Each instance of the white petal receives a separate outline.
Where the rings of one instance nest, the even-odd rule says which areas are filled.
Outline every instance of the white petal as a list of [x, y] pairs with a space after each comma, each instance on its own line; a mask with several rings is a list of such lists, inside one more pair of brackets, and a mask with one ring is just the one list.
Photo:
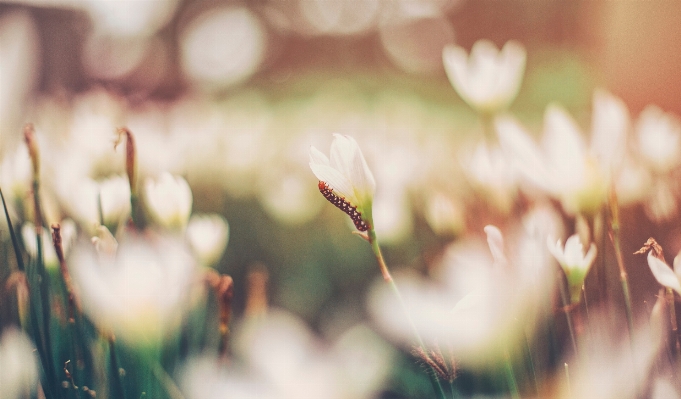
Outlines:
[[443, 49], [443, 62], [446, 73], [450, 82], [460, 96], [466, 99], [468, 98], [467, 81], [468, 81], [467, 64], [467, 54], [465, 50], [459, 46], [449, 45]]
[[504, 254], [504, 245], [503, 236], [500, 230], [496, 226], [490, 225], [484, 226], [484, 230], [487, 236], [487, 241], [491, 252], [494, 259], [495, 263], [503, 265], [507, 263], [506, 258]]
[[581, 134], [580, 129], [572, 117], [562, 107], [555, 105], [551, 105], [547, 107], [545, 115], [544, 138], [544, 142], [547, 159], [552, 165], [557, 173], [557, 178], [562, 180], [558, 183], [564, 187], [571, 187], [580, 186], [580, 182], [584, 179], [584, 169], [586, 154], [585, 144]]
[[565, 264], [564, 248], [563, 247], [560, 239], [554, 242], [551, 236], [547, 236], [547, 246], [550, 252], [556, 259], [561, 266]]
[[582, 244], [579, 235], [575, 234], [566, 239], [565, 248], [564, 254], [566, 266], [571, 268], [576, 267], [582, 264], [584, 259], [583, 245]]
[[331, 147], [331, 166], [337, 169], [347, 177], [355, 191], [355, 196], [361, 199], [374, 194], [375, 190], [375, 180], [366, 162], [359, 146], [353, 137], [338, 134], [334, 134], [334, 140]]
[[317, 178], [317, 179], [326, 183], [333, 189], [336, 195], [347, 198], [354, 206], [357, 201], [355, 197], [353, 188], [351, 182], [340, 172], [330, 166], [314, 163], [310, 163], [310, 168]]
[[330, 165], [329, 160], [326, 156], [326, 155], [321, 152], [317, 149], [311, 145], [310, 150], [310, 164], [313, 164]]
[[647, 258], [649, 266], [653, 275], [656, 279], [660, 285], [674, 290], [681, 295], [681, 284], [676, 274], [666, 264], [656, 257], [650, 252]]
[[603, 90], [596, 90], [593, 97], [592, 132], [592, 136], [591, 147], [594, 153], [602, 163], [610, 169], [617, 168], [621, 165], [626, 147], [626, 136], [630, 128], [630, 118], [629, 113], [625, 104], [621, 99]]
[[589, 269], [595, 260], [597, 253], [597, 248], [595, 244], [591, 243], [589, 250], [585, 256], [583, 261], [584, 269], [587, 270]]
[[545, 162], [538, 147], [532, 140], [529, 135], [517, 121], [509, 116], [504, 116], [495, 119], [495, 125], [500, 144], [504, 152], [513, 163], [514, 167], [527, 179], [534, 184], [544, 189], [549, 190], [553, 185], [549, 177], [548, 172], [545, 166]]

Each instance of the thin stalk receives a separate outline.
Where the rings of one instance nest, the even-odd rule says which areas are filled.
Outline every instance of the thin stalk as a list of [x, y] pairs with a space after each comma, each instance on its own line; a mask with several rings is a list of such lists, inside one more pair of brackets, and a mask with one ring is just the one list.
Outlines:
[[571, 312], [569, 310], [570, 304], [567, 291], [560, 273], [558, 273], [559, 279], [560, 279], [559, 284], [561, 299], [563, 305], [563, 309], [565, 314], [571, 341], [575, 355], [577, 352], [577, 347], [575, 335], [572, 318]]
[[[52, 376], [47, 369], [49, 361], [40, 332], [38, 317], [34, 306], [29, 306], [30, 328], [30, 332], [36, 345], [37, 352], [43, 366], [43, 373], [46, 380], [43, 385], [46, 385], [44, 390], [45, 395], [49, 398], [57, 397], [53, 390], [55, 389], [54, 384], [52, 380]], [[0, 194], [12, 243], [14, 250], [19, 271], [27, 273], [26, 269], [23, 262], [23, 258], [13, 226], [9, 214], [4, 195], [0, 188]], [[32, 290], [31, 279], [27, 277], [27, 285], [30, 293]]]
[[571, 388], [570, 378], [569, 371], [569, 367], [567, 362], [565, 363], [564, 364], [564, 370], [567, 383], [567, 385], [568, 397], [571, 398], [572, 397]]
[[[373, 251], [384, 279], [387, 282], [397, 298], [400, 305], [407, 319], [409, 325], [416, 340], [419, 347], [426, 353], [426, 347], [410, 315], [405, 302], [393, 278], [392, 277], [386, 264], [376, 237], [374, 229], [370, 229], [368, 233], [368, 240], [371, 245]], [[432, 379], [434, 387], [439, 398], [444, 399], [446, 398], [444, 390], [435, 372], [431, 366]]]
[[150, 365], [152, 373], [156, 378], [171, 399], [185, 399], [185, 398], [181, 391], [172, 379], [164, 369], [157, 363], [154, 363]]
[[507, 382], [510, 393], [513, 399], [519, 399], [520, 396], [515, 375], [511, 361], [510, 356], [506, 348], [504, 351], [504, 369]]
[[614, 190], [610, 190], [610, 215], [611, 219], [610, 230], [610, 239], [613, 245], [620, 274], [620, 280], [623, 292], [626, 310], [627, 323], [629, 332], [630, 340], [633, 342], [634, 337], [633, 316], [627, 272], [625, 268], [620, 243], [620, 233], [619, 212], [617, 200]]
[[665, 298], [669, 307], [670, 317], [670, 324], [672, 332], [674, 350], [677, 356], [677, 358], [681, 358], [681, 346], [679, 342], [678, 325], [676, 316], [674, 294], [673, 290], [669, 288], [666, 288], [665, 293]]
[[112, 395], [114, 398], [118, 398], [125, 399], [125, 391], [122, 382], [120, 373], [120, 369], [115, 348], [115, 340], [112, 334], [107, 338], [109, 346], [110, 358], [111, 375], [113, 379]]
[[47, 360], [46, 371], [53, 378], [57, 377], [53, 358], [51, 336], [51, 309], [49, 293], [49, 278], [44, 264], [43, 253], [42, 228], [42, 216], [40, 211], [39, 188], [39, 182], [36, 176], [33, 182], [33, 197], [35, 209], [36, 247], [36, 264], [42, 312], [42, 323], [43, 327], [42, 331], [43, 345]]
[[539, 383], [536, 371], [532, 349], [527, 332], [525, 332], [525, 342], [527, 350], [527, 353], [530, 364], [530, 370], [532, 374], [534, 384], [536, 393], [539, 394], [540, 389], [539, 388]]

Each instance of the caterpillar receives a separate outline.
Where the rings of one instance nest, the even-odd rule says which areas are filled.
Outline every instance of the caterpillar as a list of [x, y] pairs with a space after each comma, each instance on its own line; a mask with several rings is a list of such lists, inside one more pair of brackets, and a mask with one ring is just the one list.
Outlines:
[[361, 212], [357, 211], [357, 207], [353, 205], [343, 197], [341, 197], [333, 193], [333, 189], [329, 187], [327, 183], [319, 180], [318, 186], [319, 190], [324, 197], [335, 206], [350, 216], [355, 226], [358, 230], [363, 232], [369, 230], [370, 226], [363, 220]]

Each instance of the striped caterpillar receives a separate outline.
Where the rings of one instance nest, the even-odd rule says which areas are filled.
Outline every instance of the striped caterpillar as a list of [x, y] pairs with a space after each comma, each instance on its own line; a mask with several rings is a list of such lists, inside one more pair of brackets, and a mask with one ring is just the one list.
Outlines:
[[338, 208], [350, 216], [357, 230], [364, 232], [368, 230], [370, 226], [363, 220], [361, 212], [357, 211], [356, 206], [352, 206], [350, 202], [343, 197], [340, 197], [334, 193], [332, 188], [329, 187], [327, 183], [319, 180], [318, 186], [319, 190], [326, 199]]

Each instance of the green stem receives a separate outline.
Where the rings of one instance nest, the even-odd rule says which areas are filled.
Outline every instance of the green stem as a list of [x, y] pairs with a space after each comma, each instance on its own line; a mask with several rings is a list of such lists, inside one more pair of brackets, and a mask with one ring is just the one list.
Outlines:
[[[384, 279], [387, 282], [397, 298], [400, 305], [407, 319], [409, 325], [416, 340], [419, 347], [426, 353], [426, 347], [411, 317], [405, 302], [394, 280], [391, 275], [383, 257], [374, 229], [370, 229], [368, 232], [369, 241]], [[434, 371], [431, 367], [432, 379], [434, 388], [439, 398], [444, 399], [446, 398], [444, 390], [439, 379]]]
[[113, 397], [118, 398], [125, 399], [125, 392], [121, 378], [120, 369], [116, 352], [115, 347], [115, 342], [113, 336], [109, 336], [108, 339], [109, 346], [110, 358], [111, 375], [113, 379]]
[[577, 347], [574, 329], [573, 325], [572, 316], [569, 310], [570, 304], [566, 288], [562, 280], [560, 272], [558, 275], [561, 281], [559, 281], [559, 289], [563, 306], [563, 309], [565, 314], [571, 341], [575, 355], [577, 352]]
[[506, 348], [504, 351], [504, 368], [508, 386], [510, 392], [513, 399], [520, 399], [520, 395], [518, 390], [517, 383], [513, 369], [511, 361], [510, 356]]
[[157, 379], [163, 387], [168, 395], [172, 399], [186, 399], [182, 393], [175, 383], [165, 370], [157, 363], [153, 363], [150, 367], [151, 367], [152, 373]]
[[43, 223], [40, 205], [39, 188], [39, 181], [36, 174], [33, 180], [33, 196], [35, 217], [36, 239], [36, 265], [38, 276], [39, 291], [42, 311], [42, 332], [41, 337], [43, 341], [43, 346], [46, 357], [46, 373], [50, 375], [49, 379], [54, 381], [58, 380], [54, 364], [51, 339], [51, 310], [49, 294], [49, 278], [44, 264], [43, 253], [43, 244], [42, 237]]
[[572, 398], [571, 387], [569, 371], [569, 367], [567, 362], [565, 363], [564, 364], [564, 370], [567, 383], [567, 386], [568, 398]]
[[620, 280], [623, 292], [626, 310], [627, 323], [630, 339], [633, 345], [634, 336], [633, 315], [628, 280], [628, 276], [624, 264], [620, 243], [620, 236], [619, 213], [617, 201], [613, 190], [610, 196], [610, 214], [611, 218], [610, 233], [610, 239], [613, 245], [620, 274]]

